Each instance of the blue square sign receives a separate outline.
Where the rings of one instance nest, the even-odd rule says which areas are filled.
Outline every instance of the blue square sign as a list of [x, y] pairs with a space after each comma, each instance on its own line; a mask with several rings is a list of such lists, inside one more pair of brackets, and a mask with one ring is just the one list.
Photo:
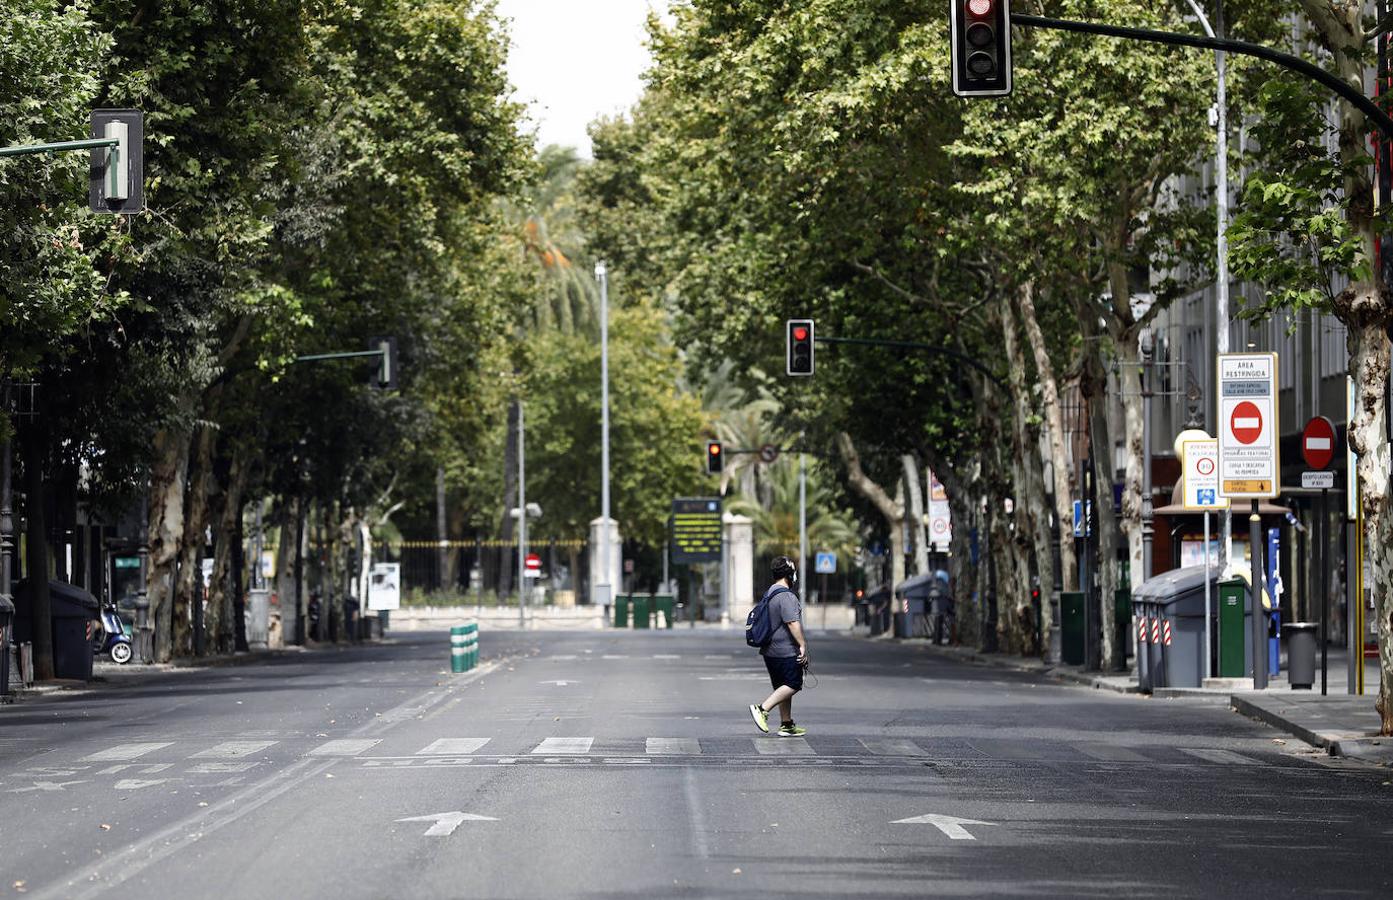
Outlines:
[[836, 554], [831, 552], [818, 552], [815, 557], [815, 572], [821, 574], [835, 574], [836, 570], [837, 558]]

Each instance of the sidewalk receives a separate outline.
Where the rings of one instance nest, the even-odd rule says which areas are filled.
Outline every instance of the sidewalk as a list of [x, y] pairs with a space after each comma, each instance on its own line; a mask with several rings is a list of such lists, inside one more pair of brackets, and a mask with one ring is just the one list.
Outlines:
[[[1157, 689], [1150, 696], [1157, 699], [1208, 698], [1218, 702], [1225, 701], [1234, 711], [1277, 728], [1334, 755], [1393, 767], [1393, 738], [1379, 737], [1380, 719], [1374, 708], [1375, 694], [1353, 695], [1346, 693], [1347, 680], [1344, 654], [1330, 653], [1328, 696], [1321, 696], [1318, 681], [1315, 691], [1290, 690], [1284, 673], [1270, 680], [1267, 691], [1222, 689], [1186, 688]], [[1047, 664], [1038, 659], [983, 653], [964, 647], [935, 645], [926, 641], [911, 639], [900, 642], [958, 661], [1019, 671], [1124, 694], [1140, 694], [1135, 673], [1101, 674], [1062, 664]], [[1378, 673], [1371, 660], [1366, 663], [1366, 685], [1377, 691]]]

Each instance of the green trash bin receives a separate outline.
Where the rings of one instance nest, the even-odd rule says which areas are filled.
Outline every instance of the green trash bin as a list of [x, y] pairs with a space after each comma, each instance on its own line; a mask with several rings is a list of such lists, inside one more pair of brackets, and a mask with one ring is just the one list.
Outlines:
[[636, 629], [646, 629], [650, 628], [650, 619], [651, 611], [649, 598], [640, 596], [630, 597], [633, 605], [633, 627]]
[[1124, 660], [1131, 654], [1132, 648], [1130, 639], [1133, 633], [1132, 612], [1132, 593], [1130, 587], [1125, 587], [1115, 590], [1115, 638], [1119, 646], [1123, 648]]
[[1218, 586], [1218, 676], [1226, 678], [1240, 678], [1249, 676], [1248, 649], [1251, 643], [1251, 607], [1247, 583], [1240, 578], [1222, 582]]
[[1071, 665], [1084, 665], [1085, 654], [1084, 592], [1060, 592], [1061, 631], [1061, 656], [1063, 663]]
[[619, 595], [614, 598], [614, 627], [619, 628], [628, 628], [629, 624], [629, 603], [630, 597]]

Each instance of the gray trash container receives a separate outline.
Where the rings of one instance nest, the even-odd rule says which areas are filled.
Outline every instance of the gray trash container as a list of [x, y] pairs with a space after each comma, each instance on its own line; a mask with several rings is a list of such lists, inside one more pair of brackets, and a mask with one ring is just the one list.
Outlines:
[[[1204, 635], [1205, 629], [1204, 566], [1197, 566], [1171, 570], [1146, 581], [1134, 591], [1134, 601], [1143, 606], [1148, 614], [1160, 620], [1159, 641], [1150, 644], [1151, 677], [1152, 687], [1201, 687], [1204, 676]], [[1210, 601], [1212, 618], [1218, 605], [1217, 568], [1210, 567]], [[1164, 642], [1167, 623], [1170, 631], [1170, 644]], [[1152, 628], [1151, 635], [1157, 635], [1157, 630]]]
[[1282, 634], [1287, 638], [1288, 662], [1288, 676], [1291, 689], [1311, 689], [1315, 679], [1318, 623], [1301, 622], [1281, 625]]

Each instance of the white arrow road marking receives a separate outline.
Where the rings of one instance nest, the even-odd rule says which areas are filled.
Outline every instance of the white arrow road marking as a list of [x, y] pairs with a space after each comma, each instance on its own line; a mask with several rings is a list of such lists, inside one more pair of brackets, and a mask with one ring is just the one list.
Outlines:
[[145, 780], [137, 779], [124, 779], [117, 782], [113, 787], [117, 790], [133, 790], [156, 786], [165, 783], [168, 779], [149, 779]]
[[57, 791], [63, 791], [68, 786], [86, 782], [83, 780], [77, 780], [75, 781], [58, 782], [46, 781], [37, 781], [33, 782], [33, 786], [29, 787], [10, 789], [6, 792], [15, 793], [19, 793], [37, 791], [52, 792]]
[[953, 840], [975, 840], [974, 836], [969, 833], [964, 826], [968, 825], [983, 826], [993, 826], [997, 823], [992, 823], [976, 820], [936, 814], [929, 814], [895, 821], [891, 824], [931, 824], [940, 830], [944, 835]]
[[569, 686], [580, 682], [565, 680], [552, 680], [550, 681], [544, 681], [539, 684], [548, 684], [560, 687]]
[[450, 812], [403, 818], [395, 820], [402, 823], [417, 822], [433, 822], [430, 828], [424, 832], [424, 836], [450, 836], [464, 821], [498, 821], [494, 818], [454, 811]]

